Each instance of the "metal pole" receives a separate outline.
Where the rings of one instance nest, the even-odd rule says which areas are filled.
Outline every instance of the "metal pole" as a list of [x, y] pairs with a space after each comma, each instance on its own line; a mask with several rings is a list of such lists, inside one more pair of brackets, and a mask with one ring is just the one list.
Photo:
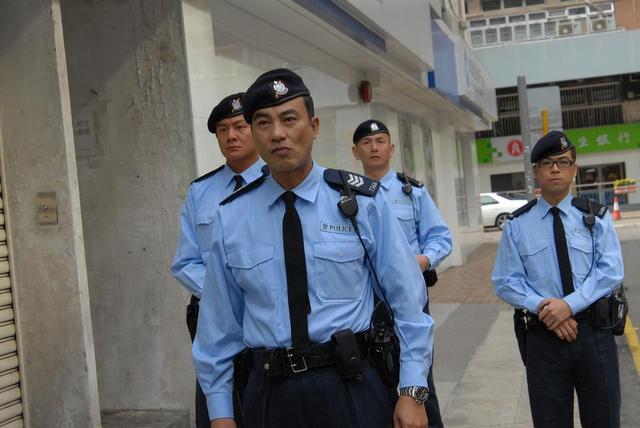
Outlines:
[[525, 182], [526, 191], [530, 199], [534, 197], [534, 181], [532, 169], [532, 165], [530, 161], [531, 143], [531, 137], [529, 117], [529, 110], [528, 105], [526, 80], [525, 76], [517, 76], [518, 89], [519, 107], [521, 130], [524, 149], [523, 150], [523, 155]]

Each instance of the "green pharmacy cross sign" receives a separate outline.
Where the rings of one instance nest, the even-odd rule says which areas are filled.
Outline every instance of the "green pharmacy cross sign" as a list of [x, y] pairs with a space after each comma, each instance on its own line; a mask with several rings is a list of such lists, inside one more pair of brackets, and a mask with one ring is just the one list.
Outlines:
[[[589, 128], [569, 129], [564, 131], [567, 136], [576, 147], [578, 154], [607, 152], [636, 149], [640, 149], [640, 123], [631, 123]], [[522, 160], [522, 153], [517, 147], [521, 147], [520, 136], [476, 139], [477, 158], [479, 164], [483, 164], [507, 161]]]

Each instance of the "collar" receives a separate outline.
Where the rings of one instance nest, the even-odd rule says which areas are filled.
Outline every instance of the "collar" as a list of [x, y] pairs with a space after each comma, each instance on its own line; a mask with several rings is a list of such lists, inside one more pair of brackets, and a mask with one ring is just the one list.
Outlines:
[[[567, 216], [571, 208], [571, 202], [574, 196], [569, 192], [566, 197], [557, 204], [557, 206], [562, 213]], [[551, 211], [549, 211], [552, 206], [542, 197], [540, 197], [536, 206], [536, 207], [541, 218], [544, 218]]]
[[254, 164], [249, 167], [239, 174], [235, 173], [226, 163], [221, 173], [223, 175], [223, 181], [225, 184], [225, 188], [233, 187], [235, 186], [235, 182], [233, 178], [235, 175], [239, 175], [244, 179], [245, 185], [253, 181], [262, 175], [261, 169], [264, 164], [264, 162], [260, 157]]
[[[316, 199], [322, 179], [323, 168], [319, 166], [314, 162], [312, 169], [302, 182], [292, 190], [297, 196], [299, 198], [314, 204]], [[266, 200], [266, 204], [270, 206], [274, 204], [286, 190], [281, 187], [274, 178], [270, 175], [264, 184], [267, 193]]]
[[381, 185], [385, 190], [389, 190], [394, 180], [397, 180], [397, 173], [391, 168], [389, 168], [389, 171], [384, 175], [380, 181]]

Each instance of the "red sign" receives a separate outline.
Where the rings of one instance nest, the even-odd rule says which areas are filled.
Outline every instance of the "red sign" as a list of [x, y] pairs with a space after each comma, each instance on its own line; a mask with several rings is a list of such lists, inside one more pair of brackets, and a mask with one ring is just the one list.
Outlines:
[[523, 145], [522, 141], [515, 139], [508, 141], [507, 148], [507, 150], [509, 154], [513, 157], [518, 157], [522, 154], [523, 150]]

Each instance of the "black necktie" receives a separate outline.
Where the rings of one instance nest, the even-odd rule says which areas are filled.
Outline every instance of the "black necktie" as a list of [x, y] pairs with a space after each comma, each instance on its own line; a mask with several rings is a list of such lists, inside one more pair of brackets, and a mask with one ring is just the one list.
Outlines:
[[574, 290], [571, 265], [568, 252], [564, 228], [560, 215], [560, 210], [554, 206], [550, 210], [553, 215], [553, 223], [554, 237], [559, 268], [564, 296], [571, 294]]
[[307, 315], [311, 311], [308, 293], [307, 274], [302, 228], [299, 215], [294, 205], [296, 198], [295, 192], [287, 191], [280, 196], [287, 206], [283, 219], [283, 238], [289, 308], [289, 313], [291, 326], [292, 346], [296, 353], [310, 353], [310, 341], [308, 333]]
[[239, 175], [234, 175], [233, 180], [234, 178], [235, 183], [234, 190], [235, 191], [242, 187], [244, 184], [244, 180], [241, 175], [237, 174]]

